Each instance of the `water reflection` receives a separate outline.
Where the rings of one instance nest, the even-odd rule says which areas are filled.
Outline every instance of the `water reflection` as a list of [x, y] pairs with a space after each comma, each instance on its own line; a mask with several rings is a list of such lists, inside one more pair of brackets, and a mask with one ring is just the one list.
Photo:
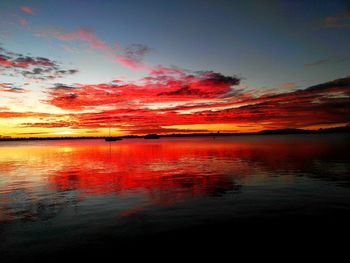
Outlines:
[[[183, 203], [200, 198], [217, 198], [230, 194], [244, 194], [246, 190], [255, 187], [266, 187], [273, 182], [274, 188], [297, 187], [296, 180], [301, 177], [315, 179], [324, 182], [334, 182], [345, 187], [349, 186], [350, 157], [346, 154], [349, 144], [346, 135], [324, 136], [271, 136], [216, 138], [175, 138], [152, 141], [133, 139], [110, 143], [98, 140], [55, 141], [2, 143], [0, 147], [0, 222], [8, 222], [16, 220], [35, 221], [52, 219], [69, 208], [79, 209], [81, 202], [97, 199], [108, 200], [113, 196], [122, 202], [108, 207], [119, 216], [130, 216], [138, 213], [148, 206], [170, 206], [177, 203]], [[95, 203], [83, 204], [93, 212], [99, 209]]]

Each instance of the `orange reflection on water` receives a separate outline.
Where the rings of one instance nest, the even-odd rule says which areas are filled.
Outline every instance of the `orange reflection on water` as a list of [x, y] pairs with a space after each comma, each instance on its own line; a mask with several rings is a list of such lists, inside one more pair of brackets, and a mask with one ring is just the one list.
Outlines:
[[[131, 139], [110, 143], [99, 140], [76, 140], [8, 143], [0, 146], [0, 205], [0, 220], [12, 218], [36, 218], [40, 216], [48, 217], [69, 203], [77, 203], [87, 198], [97, 196], [115, 195], [119, 197], [142, 196], [142, 204], [155, 204], [168, 205], [203, 196], [212, 196], [221, 195], [228, 191], [240, 191], [241, 187], [267, 181], [268, 177], [299, 172], [310, 173], [316, 169], [324, 169], [322, 162], [315, 162], [311, 160], [328, 160], [332, 158], [345, 158], [340, 151], [333, 151], [334, 146], [339, 148], [341, 144], [328, 143], [327, 140], [311, 139], [282, 139], [260, 136], [243, 138], [239, 137], [227, 138], [176, 138], [148, 141], [141, 139]], [[122, 215], [134, 214], [143, 209], [141, 204], [126, 208]], [[294, 176], [285, 176], [281, 179], [290, 184], [293, 180]], [[348, 170], [337, 168], [339, 177]]]
[[[137, 140], [125, 143], [106, 144], [92, 151], [90, 146], [82, 146], [71, 153], [65, 164], [65, 168], [50, 174], [49, 180], [52, 186], [56, 187], [56, 191], [81, 190], [81, 196], [112, 193], [127, 194], [131, 191], [138, 191], [146, 193], [150, 201], [165, 204], [187, 199], [202, 195], [213, 194], [219, 189], [225, 189], [229, 190], [235, 188], [232, 178], [224, 171], [228, 169], [224, 161], [217, 158], [223, 145], [217, 145], [213, 148], [210, 144], [188, 143], [184, 145], [178, 141], [173, 142], [169, 141], [152, 143]], [[216, 154], [212, 155], [214, 150]]]

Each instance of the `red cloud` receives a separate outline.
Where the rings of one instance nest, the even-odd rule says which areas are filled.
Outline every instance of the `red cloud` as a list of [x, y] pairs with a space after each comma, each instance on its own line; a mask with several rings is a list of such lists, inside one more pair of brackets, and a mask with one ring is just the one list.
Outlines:
[[31, 7], [27, 6], [21, 6], [20, 8], [22, 12], [26, 13], [31, 14], [33, 15], [34, 13], [33, 9]]
[[26, 118], [30, 117], [39, 118], [54, 117], [58, 117], [61, 115], [45, 113], [31, 112], [20, 112], [4, 111], [0, 111], [0, 118]]
[[91, 48], [104, 50], [104, 51], [113, 53], [113, 49], [112, 49], [95, 35], [95, 33], [87, 29], [81, 28], [77, 30], [72, 32], [68, 33], [60, 29], [58, 29], [52, 30], [47, 33], [49, 33], [56, 38], [63, 41], [81, 40], [87, 42]]
[[177, 103], [187, 101], [192, 101], [198, 99], [208, 99], [215, 98], [230, 91], [231, 86], [239, 83], [238, 79], [234, 77], [225, 77], [218, 73], [210, 72], [206, 72], [197, 75], [173, 76], [160, 76], [143, 79], [144, 84], [129, 84], [123, 85], [109, 84], [87, 85], [80, 85], [71, 87], [58, 85], [49, 90], [49, 103], [63, 109], [78, 110], [99, 106], [111, 105], [114, 107], [125, 107], [129, 110], [147, 107], [147, 104], [154, 103]]
[[28, 23], [26, 19], [24, 18], [19, 18], [19, 24], [23, 27], [27, 26]]
[[329, 16], [325, 18], [324, 23], [325, 26], [328, 27], [349, 27], [350, 25], [350, 12], [348, 11], [346, 12], [340, 13], [333, 16]]
[[0, 66], [6, 67], [10, 67], [14, 64], [13, 63], [9, 57], [4, 55], [1, 55], [0, 53]]
[[[109, 84], [66, 86], [57, 86], [49, 90], [47, 103], [71, 111], [75, 121], [72, 125], [77, 128], [117, 127], [127, 133], [134, 133], [138, 134], [151, 132], [164, 133], [175, 132], [162, 127], [167, 126], [190, 124], [217, 124], [222, 123], [238, 125], [247, 125], [258, 124], [267, 128], [304, 127], [314, 125], [345, 123], [350, 123], [350, 78], [344, 78], [319, 85], [296, 91], [255, 97], [251, 94], [231, 87], [239, 83], [238, 79], [211, 72], [204, 72], [194, 75], [162, 76], [149, 77], [143, 80], [143, 84], [129, 84], [121, 85]], [[86, 113], [77, 113], [83, 110], [90, 110]]]

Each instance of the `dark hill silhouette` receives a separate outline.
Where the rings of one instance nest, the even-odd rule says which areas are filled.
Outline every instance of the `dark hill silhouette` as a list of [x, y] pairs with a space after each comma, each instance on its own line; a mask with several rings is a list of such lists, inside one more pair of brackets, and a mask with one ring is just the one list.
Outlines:
[[[290, 128], [271, 130], [263, 130], [258, 132], [246, 133], [225, 133], [221, 132], [209, 133], [198, 133], [176, 134], [177, 133], [161, 135], [153, 134], [151, 136], [160, 137], [189, 137], [210, 136], [215, 137], [228, 136], [251, 135], [276, 135], [299, 134], [319, 134], [342, 133], [350, 133], [350, 124], [345, 126], [329, 128], [323, 128], [316, 130], [307, 130], [294, 128]], [[0, 141], [11, 141], [34, 140], [64, 140], [87, 139], [104, 139], [107, 137], [90, 137], [92, 136], [86, 137], [47, 137], [49, 138], [42, 137], [10, 138], [8, 136], [4, 137], [0, 137]], [[143, 138], [148, 137], [141, 135], [127, 135], [118, 137], [118, 139], [129, 138]]]
[[287, 128], [287, 129], [269, 130], [263, 130], [259, 132], [255, 133], [258, 134], [300, 134], [311, 133], [315, 131], [304, 130], [302, 129]]

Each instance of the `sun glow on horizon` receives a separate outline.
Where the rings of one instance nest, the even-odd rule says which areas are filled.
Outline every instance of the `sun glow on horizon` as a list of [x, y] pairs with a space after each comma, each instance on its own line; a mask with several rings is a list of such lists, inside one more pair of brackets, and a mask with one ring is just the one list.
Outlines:
[[58, 132], [55, 132], [51, 134], [58, 135], [73, 135], [77, 134], [77, 133], [70, 131], [62, 131]]

